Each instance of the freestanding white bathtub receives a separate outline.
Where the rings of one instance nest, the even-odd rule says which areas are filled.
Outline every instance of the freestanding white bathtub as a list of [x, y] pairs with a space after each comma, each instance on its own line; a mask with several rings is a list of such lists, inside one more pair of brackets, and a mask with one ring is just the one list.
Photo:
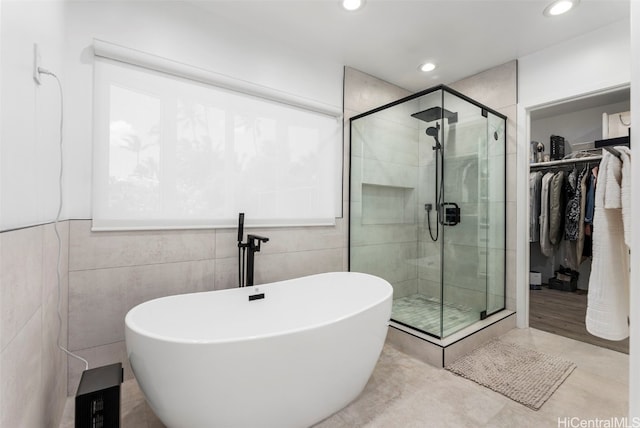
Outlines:
[[360, 394], [372, 373], [385, 341], [392, 300], [392, 288], [387, 281], [371, 275], [347, 272], [335, 272], [251, 287], [165, 297], [146, 302], [131, 309], [125, 319], [127, 353], [136, 378], [150, 406], [163, 423], [171, 428], [228, 427], [259, 428], [308, 427], [346, 406]]

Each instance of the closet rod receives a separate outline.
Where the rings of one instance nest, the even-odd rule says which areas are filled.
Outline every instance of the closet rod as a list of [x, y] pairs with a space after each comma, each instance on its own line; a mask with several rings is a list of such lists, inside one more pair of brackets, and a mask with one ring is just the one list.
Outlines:
[[548, 167], [552, 167], [580, 163], [598, 161], [602, 159], [602, 155], [596, 155], [594, 156], [588, 156], [576, 158], [551, 161], [547, 162], [535, 163], [530, 164], [530, 169], [538, 169]]

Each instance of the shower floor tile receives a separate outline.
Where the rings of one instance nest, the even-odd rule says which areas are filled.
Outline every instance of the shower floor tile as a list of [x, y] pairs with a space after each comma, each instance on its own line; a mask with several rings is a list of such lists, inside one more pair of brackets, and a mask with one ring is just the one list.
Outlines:
[[[420, 294], [414, 294], [403, 298], [394, 299], [392, 309], [392, 319], [396, 321], [433, 335], [440, 336], [441, 309], [440, 300]], [[443, 338], [467, 326], [480, 319], [480, 315], [478, 311], [467, 307], [444, 303], [443, 330]]]

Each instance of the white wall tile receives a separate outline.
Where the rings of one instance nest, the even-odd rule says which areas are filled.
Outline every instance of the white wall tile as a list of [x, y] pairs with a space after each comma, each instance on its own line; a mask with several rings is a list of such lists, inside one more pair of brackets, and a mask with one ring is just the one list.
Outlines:
[[32, 427], [43, 426], [44, 417], [42, 408], [43, 398], [41, 381], [42, 359], [41, 343], [42, 337], [42, 311], [38, 309], [27, 321], [25, 325], [2, 352], [0, 360], [0, 373], [2, 373], [2, 381], [0, 385], [0, 399], [3, 411], [1, 415], [0, 426], [5, 427]]
[[504, 64], [453, 83], [448, 86], [495, 110], [505, 107], [513, 105], [517, 99], [517, 61], [514, 60]]
[[398, 282], [392, 284], [393, 288], [393, 299], [397, 299], [403, 297], [409, 296], [418, 293], [418, 278], [409, 280]]
[[[137, 266], [127, 275], [124, 283], [127, 305], [129, 309], [148, 300], [166, 296], [179, 294], [215, 290], [215, 261], [209, 260], [176, 263], [170, 263], [154, 266]], [[129, 283], [129, 275], [133, 275], [134, 281]]]
[[[346, 233], [346, 219], [336, 219], [336, 226], [283, 228], [244, 228], [244, 242], [246, 242], [248, 234], [253, 234], [268, 237], [270, 241], [261, 244], [261, 250], [257, 256], [261, 254], [290, 253], [302, 251], [337, 248], [342, 248], [344, 244], [344, 237]], [[236, 257], [238, 253], [237, 240], [237, 229], [223, 229], [216, 232], [216, 259]]]
[[[316, 250], [269, 254], [260, 252], [255, 255], [254, 278], [254, 284], [263, 284], [282, 280], [291, 279], [312, 274], [344, 270], [344, 256], [345, 250], [341, 248]], [[215, 277], [216, 289], [234, 288], [238, 286], [238, 258], [236, 257], [217, 259]]]
[[2, 318], [0, 324], [0, 349], [4, 349], [8, 344], [32, 317], [42, 303], [42, 291], [43, 231], [42, 227], [32, 227], [13, 231], [1, 233], [0, 264], [0, 314]]
[[517, 115], [517, 106], [514, 99], [513, 104], [497, 109], [496, 110], [500, 113], [507, 116], [507, 137], [506, 152], [507, 154], [516, 153], [517, 147], [517, 125], [516, 121]]
[[124, 318], [128, 309], [126, 301], [126, 287], [135, 280], [135, 268], [115, 268], [97, 270], [70, 272], [69, 280], [69, 316], [68, 346], [71, 351], [123, 340], [124, 336]]
[[507, 155], [506, 170], [506, 200], [509, 202], [516, 202], [516, 154], [512, 153]]
[[[56, 426], [61, 417], [67, 390], [66, 356], [57, 347], [59, 325], [57, 312], [58, 296], [56, 271], [58, 248], [52, 224], [48, 224], [0, 234], [2, 253], [2, 280], [3, 304], [11, 304], [10, 311], [2, 307], [3, 329], [8, 328], [16, 329], [12, 339], [9, 334], [3, 336], [9, 342], [3, 349], [1, 375], [3, 379], [2, 408], [7, 410], [1, 413], [2, 426]], [[61, 343], [66, 343], [67, 321], [67, 275], [68, 227], [67, 222], [60, 222], [59, 227], [62, 243], [61, 272], [61, 308], [62, 324]], [[22, 326], [22, 321], [30, 315], [28, 322]], [[16, 412], [25, 413], [20, 416]]]
[[418, 292], [426, 296], [440, 300], [441, 298], [441, 286], [440, 281], [433, 281], [425, 279], [420, 278], [419, 281]]
[[386, 186], [402, 187], [412, 189], [417, 187], [418, 183], [418, 168], [379, 160], [374, 160], [363, 158], [362, 163], [363, 172], [362, 179], [363, 183]]
[[351, 161], [351, 174], [350, 201], [353, 202], [360, 202], [362, 199], [362, 191], [363, 163], [364, 159], [361, 157], [352, 156]]
[[[53, 224], [43, 225], [43, 304], [48, 298], [51, 293], [57, 294], [57, 288], [58, 242]], [[68, 280], [68, 275], [69, 267], [68, 263], [69, 245], [69, 221], [63, 221], [58, 224], [58, 232], [61, 241], [60, 250], [60, 276], [61, 284], [64, 287]]]
[[456, 313], [458, 308], [470, 309], [474, 312], [476, 312], [477, 321], [480, 319], [480, 312], [486, 309], [486, 283], [483, 281], [478, 281], [477, 286], [478, 284], [477, 290], [451, 285], [445, 283], [444, 290], [444, 317], [446, 320], [448, 313]]
[[390, 84], [372, 76], [349, 67], [345, 67], [345, 81], [344, 108], [362, 113], [372, 109], [402, 98], [411, 94], [409, 91]]
[[215, 272], [215, 290], [234, 288], [239, 286], [238, 257], [236, 254], [236, 257], [216, 259]]
[[327, 272], [340, 271], [343, 263], [343, 248], [321, 250], [303, 251], [290, 253], [268, 254], [256, 255], [255, 264], [255, 284], [261, 284], [300, 277], [313, 274]]
[[67, 341], [67, 316], [68, 312], [66, 294], [67, 286], [62, 289], [64, 297], [61, 301], [60, 313], [62, 318], [62, 325], [59, 325], [57, 309], [57, 293], [53, 292], [49, 294], [49, 299], [43, 302], [42, 311], [42, 385], [41, 392], [44, 399], [46, 426], [54, 426], [55, 422], [60, 420], [67, 394], [67, 358], [65, 353], [58, 348], [58, 331], [61, 330], [60, 343], [66, 345]]
[[351, 233], [351, 246], [357, 246], [374, 245], [379, 244], [398, 243], [402, 242], [407, 243], [411, 242], [416, 243], [417, 228], [415, 224], [400, 224], [378, 225], [373, 224], [369, 225], [365, 225], [359, 224], [359, 218], [352, 218], [353, 223]]
[[74, 350], [89, 348], [124, 340], [124, 317], [129, 310], [138, 304], [148, 300], [169, 295], [210, 290], [214, 289], [215, 271], [215, 262], [211, 260], [138, 266], [70, 272], [69, 293], [69, 349]]
[[[353, 121], [353, 133], [352, 148], [354, 156], [360, 156], [369, 159], [384, 159], [391, 162], [417, 166], [418, 158], [418, 128], [414, 121], [407, 124], [381, 119], [377, 115], [373, 115]], [[412, 117], [407, 114], [407, 118]]]
[[507, 207], [506, 230], [507, 244], [506, 248], [509, 250], [516, 250], [516, 239], [517, 235], [516, 222], [516, 202], [507, 202]]
[[133, 231], [101, 232], [91, 232], [91, 220], [76, 220], [71, 222], [70, 229], [70, 242], [69, 269], [73, 271], [103, 268], [143, 265], [198, 260], [213, 259], [215, 254], [215, 230]]
[[516, 288], [516, 249], [506, 250], [506, 281], [505, 286], [506, 302], [506, 308], [510, 310], [515, 310]]
[[58, 427], [61, 423], [67, 397], [67, 376], [66, 363], [64, 371], [60, 371], [56, 377], [56, 383], [50, 387], [52, 389], [45, 393], [43, 406], [44, 410], [44, 422], [42, 426], [51, 427]]
[[409, 280], [417, 278], [417, 246], [415, 242], [408, 243], [393, 243], [374, 245], [361, 246], [352, 248], [351, 257], [351, 270], [359, 272], [364, 272], [381, 277], [391, 283], [395, 283]]

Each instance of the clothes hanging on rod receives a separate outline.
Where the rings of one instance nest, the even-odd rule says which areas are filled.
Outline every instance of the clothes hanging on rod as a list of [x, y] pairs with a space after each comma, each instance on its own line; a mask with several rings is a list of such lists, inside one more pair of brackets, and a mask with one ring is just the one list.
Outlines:
[[[595, 186], [595, 182], [591, 183], [588, 179], [592, 165], [600, 160], [601, 156], [590, 155], [581, 157], [535, 165], [538, 170], [530, 173], [530, 198], [536, 198], [535, 185], [536, 181], [542, 173], [539, 210], [536, 201], [530, 201], [531, 214], [530, 221], [530, 242], [536, 242], [539, 237], [541, 252], [547, 257], [553, 256], [555, 250], [561, 245], [565, 246], [565, 258], [564, 263], [576, 271], [584, 258], [583, 254], [585, 235], [585, 224], [587, 201], [587, 196], [590, 191], [595, 191], [589, 185]], [[545, 176], [548, 181], [547, 187], [544, 186]], [[539, 235], [535, 233], [539, 228]], [[565, 245], [568, 241], [572, 245]], [[540, 220], [535, 224], [536, 219]]]
[[564, 263], [570, 268], [577, 271], [582, 260], [581, 254], [578, 250], [580, 240], [583, 236], [584, 229], [583, 224], [585, 203], [584, 198], [585, 189], [583, 189], [583, 184], [582, 179], [587, 169], [585, 164], [580, 171], [575, 165], [567, 177], [566, 186], [567, 202], [565, 212], [564, 241]]
[[579, 172], [574, 164], [574, 167], [567, 177], [566, 190], [567, 202], [565, 216], [564, 240], [574, 241], [578, 239], [581, 208], [581, 201], [582, 191], [579, 178]]
[[530, 195], [529, 202], [530, 206], [529, 229], [530, 242], [538, 242], [540, 239], [540, 223], [539, 219], [541, 210], [540, 204], [541, 200], [541, 190], [543, 173], [538, 171], [534, 172], [531, 172], [529, 178], [529, 187]]
[[554, 174], [553, 172], [548, 172], [542, 177], [541, 192], [540, 215], [539, 219], [540, 225], [540, 247], [543, 254], [547, 257], [553, 256], [553, 246], [550, 241], [549, 236], [549, 186]]
[[561, 170], [555, 172], [551, 180], [549, 190], [549, 240], [552, 245], [555, 246], [559, 245], [563, 235], [564, 228], [565, 206], [565, 171]]
[[[591, 225], [593, 213], [593, 205], [589, 207], [588, 202], [588, 194], [595, 194], [596, 181], [589, 178], [593, 178], [592, 173], [592, 168], [587, 164], [579, 177], [579, 185], [581, 193], [580, 198], [580, 216], [577, 240], [576, 239], [575, 253], [578, 267], [586, 258], [591, 257]], [[591, 210], [589, 215], [589, 208]]]
[[629, 259], [631, 219], [630, 215], [630, 187], [631, 153], [627, 147], [614, 147], [621, 156], [604, 149], [598, 173], [594, 201], [593, 232], [593, 257], [592, 270], [589, 282], [588, 301], [586, 317], [586, 328], [591, 334], [610, 340], [622, 340], [629, 336]]

